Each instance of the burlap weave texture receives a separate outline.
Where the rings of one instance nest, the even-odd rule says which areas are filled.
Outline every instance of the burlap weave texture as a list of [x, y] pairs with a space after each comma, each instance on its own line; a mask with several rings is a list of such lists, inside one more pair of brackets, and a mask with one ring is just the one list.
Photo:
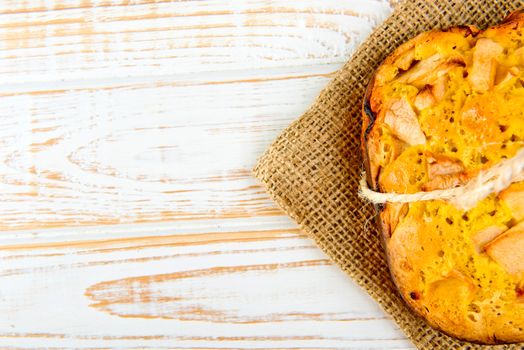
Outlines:
[[350, 60], [343, 66], [306, 113], [290, 125], [274, 142], [260, 158], [253, 172], [264, 185], [271, 196], [289, 216], [293, 218], [327, 255], [372, 296], [395, 321], [419, 349], [524, 349], [524, 344], [485, 346], [459, 341], [431, 328], [420, 318], [412, 313], [396, 291], [391, 280], [379, 236], [374, 224], [374, 210], [372, 206], [363, 202], [357, 195], [359, 178], [363, 168], [360, 147], [361, 116], [360, 112], [363, 96], [372, 74], [386, 56], [402, 43], [423, 31], [467, 24], [472, 24], [482, 28], [498, 23], [512, 11], [524, 6], [522, 1], [495, 1], [414, 0], [401, 2], [390, 17], [372, 33]]

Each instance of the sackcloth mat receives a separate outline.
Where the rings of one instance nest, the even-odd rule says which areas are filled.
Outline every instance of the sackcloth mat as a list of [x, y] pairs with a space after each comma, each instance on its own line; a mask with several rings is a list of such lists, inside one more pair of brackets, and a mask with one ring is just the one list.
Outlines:
[[524, 5], [519, 1], [493, 1], [414, 0], [399, 2], [390, 17], [373, 31], [352, 57], [336, 74], [334, 78], [323, 90], [309, 109], [282, 132], [259, 159], [253, 171], [273, 199], [328, 256], [336, 264], [364, 289], [394, 320], [418, 349], [524, 349], [524, 343], [498, 346], [486, 346], [460, 341], [432, 328], [422, 319], [410, 311], [396, 290], [390, 276], [378, 231], [375, 226], [373, 206], [366, 203], [358, 197], [358, 184], [363, 167], [360, 146], [361, 118], [361, 107], [364, 94], [372, 74], [386, 56], [402, 43], [421, 32], [433, 29], [443, 29], [456, 25], [472, 24], [482, 28], [498, 23], [512, 11]]

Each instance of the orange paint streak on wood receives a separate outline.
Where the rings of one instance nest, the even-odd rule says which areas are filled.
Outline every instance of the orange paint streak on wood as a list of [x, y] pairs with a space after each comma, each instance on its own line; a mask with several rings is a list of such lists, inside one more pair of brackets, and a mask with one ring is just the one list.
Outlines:
[[[218, 85], [252, 83], [293, 80], [316, 78], [326, 78], [330, 79], [335, 76], [336, 72], [329, 72], [327, 73], [305, 74], [299, 74], [291, 76], [283, 76], [258, 78], [223, 80], [200, 82], [161, 82], [155, 83], [155, 87], [186, 87], [195, 86]], [[0, 93], [0, 97], [4, 97], [26, 95], [45, 95], [62, 94], [68, 92], [87, 92], [110, 91], [126, 88], [127, 89], [131, 88], [134, 89], [146, 88], [151, 86], [151, 84], [142, 84], [130, 84], [96, 88], [77, 88], [31, 91], [27, 91], [11, 93]], [[138, 128], [136, 130], [148, 130], [152, 128]]]
[[[95, 5], [92, 1], [82, 1], [80, 5], [68, 6], [69, 4], [66, 0], [62, 3], [55, 3], [52, 11], [73, 10], [95, 8], [103, 8], [107, 7], [112, 8], [121, 7], [128, 8], [126, 7], [154, 4], [172, 3], [174, 0], [126, 0], [118, 2], [111, 0], [113, 1], [97, 1]], [[46, 12], [50, 11], [47, 7], [39, 6], [32, 7], [28, 6], [23, 6], [25, 7], [16, 10], [6, 9], [0, 12], [0, 14], [16, 14], [29, 13]], [[193, 0], [177, 0], [177, 2], [190, 2]]]
[[[199, 39], [197, 43], [190, 46], [187, 42], [180, 46], [174, 46], [174, 43], [170, 43], [170, 49], [187, 49], [188, 47], [193, 47], [202, 48], [199, 43], [205, 40], [238, 38], [242, 39], [255, 38], [274, 38], [276, 35], [254, 33], [244, 34], [239, 34], [233, 32], [219, 35], [211, 33], [201, 34], [195, 33], [190, 36], [191, 39]], [[54, 56], [61, 56], [71, 54], [93, 54], [93, 49], [79, 49], [77, 50], [66, 50], [55, 53]], [[136, 43], [140, 42], [143, 43], [163, 41], [167, 41], [170, 39], [134, 39], [133, 42]], [[27, 45], [21, 46], [17, 46], [16, 50], [21, 48], [28, 49], [42, 48], [47, 47], [43, 44], [32, 46]], [[152, 48], [150, 49], [124, 49], [123, 52], [148, 52], [156, 49]], [[104, 39], [103, 41], [95, 40], [89, 40], [88, 45], [108, 44], [108, 39]], [[34, 55], [24, 55], [24, 58], [47, 58], [48, 56], [44, 54], [38, 54]], [[73, 43], [63, 43], [59, 44], [54, 44], [53, 47], [66, 47], [71, 45]], [[17, 59], [19, 55], [6, 55], [4, 59]], [[287, 34], [281, 37], [301, 37], [294, 34]], [[107, 53], [112, 51], [109, 49], [104, 48], [99, 51]], [[116, 32], [109, 32], [105, 35], [114, 35], [119, 34]], [[205, 58], [205, 53], [201, 55]], [[148, 33], [149, 29], [144, 31]], [[183, 37], [182, 37], [182, 39], [188, 39]]]
[[[84, 293], [92, 302], [89, 307], [117, 316], [126, 318], [165, 319], [175, 319], [187, 321], [195, 321], [222, 322], [246, 324], [283, 321], [288, 317], [294, 317], [294, 314], [273, 314], [269, 316], [253, 316], [249, 317], [227, 314], [219, 310], [208, 309], [199, 304], [191, 305], [191, 296], [184, 296], [183, 291], [178, 291], [162, 288], [163, 283], [175, 283], [182, 279], [192, 279], [209, 278], [215, 276], [253, 272], [270, 271], [295, 268], [331, 265], [330, 261], [326, 259], [294, 262], [253, 265], [218, 267], [156, 275], [139, 276], [110, 281], [101, 282], [91, 286]], [[133, 305], [133, 310], [142, 305], [142, 312], [131, 311], [126, 313], [113, 309], [117, 305]], [[305, 319], [323, 319], [315, 313], [303, 315]], [[168, 296], [156, 294], [161, 290], [174, 293]], [[183, 301], [187, 301], [188, 306], [184, 305]]]
[[[96, 31], [93, 29], [91, 24], [86, 24], [79, 28], [61, 28], [54, 31], [53, 37], [58, 37], [99, 35], [129, 34], [133, 33], [156, 32], [160, 32], [168, 30], [198, 30], [213, 29], [236, 28], [236, 26], [232, 24], [225, 24], [208, 24], [172, 26], [168, 28], [149, 28], [146, 30], [126, 29], [122, 29], [117, 32], [109, 31]], [[46, 27], [40, 29], [36, 28], [29, 31], [24, 31], [20, 33], [8, 33], [0, 36], [0, 40], [5, 41], [3, 42], [13, 41], [17, 44], [29, 39], [40, 38], [44, 38], [48, 36]], [[17, 45], [11, 48], [19, 48]]]
[[[317, 340], [326, 339], [337, 340], [338, 338], [333, 337], [311, 336], [216, 336], [186, 336], [154, 335], [120, 335], [74, 335], [62, 333], [26, 333], [15, 332], [11, 333], [0, 333], [0, 337], [7, 338], [47, 338], [64, 339], [66, 338], [82, 340], [163, 340], [198, 341], [214, 341], [218, 342], [229, 341], [273, 341], [296, 340]], [[378, 317], [374, 318], [370, 317], [363, 320], [381, 320], [386, 318], [384, 317]], [[400, 340], [404, 338], [380, 338], [383, 340]], [[353, 320], [362, 320], [357, 318]]]
[[[96, 8], [115, 8], [122, 7], [126, 8], [147, 5], [156, 5], [170, 3], [174, 0], [132, 0], [134, 1], [127, 0], [116, 2], [118, 1], [96, 1], [96, 4], [92, 1], [86, 0], [77, 5], [69, 6], [69, 2], [65, 1], [55, 3], [51, 11], [74, 10]], [[35, 6], [31, 7], [30, 4], [25, 3], [23, 8], [13, 9], [7, 8], [1, 11], [0, 14], [17, 14], [28, 13], [47, 12], [51, 10], [48, 7], [40, 6]], [[359, 16], [357, 12], [346, 10], [337, 11], [328, 9], [323, 9], [313, 13], [343, 14], [350, 13]], [[264, 13], [273, 13], [277, 9], [286, 7], [268, 7], [256, 10], [257, 11], [264, 11]], [[395, 6], [400, 2], [397, 0], [390, 0], [389, 2], [391, 6]], [[193, 2], [190, 0], [177, 0], [177, 2]], [[245, 11], [249, 13], [249, 9]]]
[[[116, 264], [143, 263], [163, 261], [169, 261], [180, 258], [207, 258], [213, 256], [236, 254], [270, 253], [279, 251], [294, 252], [292, 251], [318, 249], [312, 245], [298, 245], [296, 246], [281, 248], [265, 248], [245, 249], [223, 250], [212, 250], [204, 252], [192, 253], [179, 253], [137, 258], [128, 258], [93, 261], [83, 263], [63, 264], [53, 265], [52, 269], [62, 270], [74, 268], [87, 268], [101, 266], [106, 266]], [[177, 244], [168, 244], [164, 245], [157, 245], [106, 249], [84, 250], [80, 250], [76, 252], [77, 255], [98, 254], [110, 254], [123, 251], [136, 251], [140, 249], [147, 249], [161, 247], [177, 247]], [[0, 277], [4, 277], [22, 275], [27, 275], [39, 270], [39, 267], [31, 267], [29, 268], [5, 269], [0, 273]], [[2, 259], [2, 261], [41, 257], [50, 257], [63, 256], [68, 254], [66, 251], [61, 253], [51, 254], [46, 253], [42, 254], [29, 254], [11, 255]], [[293, 237], [281, 237], [279, 238], [260, 239], [255, 241], [264, 241], [271, 240], [288, 239]]]
[[[54, 171], [42, 170], [44, 171], [40, 171], [39, 176], [40, 176], [49, 180], [60, 181], [65, 181], [66, 179], [62, 173]], [[38, 149], [34, 150], [37, 151], [38, 151]]]
[[51, 138], [41, 143], [32, 143], [30, 147], [36, 151], [37, 151], [40, 149], [53, 146], [59, 143], [61, 139], [62, 138]]
[[[130, 15], [116, 16], [104, 21], [107, 22], [130, 21], [167, 18], [188, 17], [205, 17], [209, 16], [242, 15], [250, 15], [281, 14], [287, 14], [308, 15], [312, 16], [316, 14], [329, 15], [349, 16], [354, 17], [364, 17], [356, 11], [344, 9], [339, 10], [325, 9], [318, 11], [312, 8], [302, 9], [298, 9], [287, 7], [267, 7], [258, 9], [248, 9], [236, 12], [230, 10], [214, 11], [197, 11], [189, 13], [177, 14], [162, 14], [154, 12], [140, 15]], [[25, 26], [29, 26], [33, 27], [37, 26], [61, 24], [86, 23], [85, 17], [79, 17], [75, 18], [55, 19], [43, 21], [12, 22], [0, 25], [0, 28], [20, 28]]]
[[[168, 260], [177, 258], [200, 257], [205, 257], [229, 254], [270, 253], [280, 251], [295, 251], [300, 250], [317, 249], [311, 244], [280, 248], [263, 248], [243, 249], [221, 250], [211, 250], [203, 252], [187, 253], [178, 253], [136, 258], [133, 257], [118, 259], [97, 261], [67, 265], [63, 264], [54, 266], [59, 269], [100, 266], [117, 263], [144, 263], [154, 261]], [[87, 249], [81, 248], [75, 253], [79, 255], [102, 254], [111, 254], [116, 252], [129, 251], [136, 251], [142, 249], [149, 249], [170, 247], [177, 248], [177, 244], [151, 244], [132, 246]], [[36, 254], [32, 251], [23, 250], [21, 254], [14, 254], [2, 258], [2, 261], [16, 260], [30, 258], [41, 258], [63, 256], [71, 253], [64, 250], [55, 253], [46, 253]], [[36, 268], [26, 268], [5, 270], [0, 276], [9, 276], [31, 272]], [[254, 239], [250, 242], [273, 241], [297, 238], [307, 238], [298, 234], [297, 236], [287, 236], [279, 237]], [[230, 243], [228, 240], [223, 242], [217, 242], [218, 244], [225, 243]]]
[[[213, 220], [218, 219], [232, 219], [249, 218], [261, 216], [267, 216], [272, 217], [285, 215], [282, 210], [275, 206], [258, 209], [249, 209], [249, 211], [243, 211], [239, 209], [229, 211], [225, 210], [214, 213], [201, 213], [172, 211], [166, 212], [142, 213], [137, 217], [130, 218], [127, 223], [132, 224], [143, 224], [172, 221], [172, 222], [185, 221]], [[9, 231], [13, 232], [31, 229], [47, 229], [63, 227], [74, 227], [93, 226], [97, 225], [108, 226], [122, 224], [121, 218], [113, 217], [102, 217], [92, 218], [94, 215], [90, 213], [91, 218], [87, 219], [78, 218], [86, 213], [80, 212], [71, 213], [72, 218], [68, 220], [66, 219], [54, 219], [53, 222], [40, 220], [36, 218], [30, 223], [21, 223], [14, 227], [7, 225], [0, 225], [0, 230]], [[55, 215], [52, 210], [47, 212], [41, 212], [41, 214], [46, 214]], [[27, 192], [31, 196], [33, 196], [33, 192]]]
[[319, 77], [330, 78], [334, 77], [336, 72], [328, 72], [330, 73], [307, 74], [303, 75], [289, 76], [279, 77], [259, 78], [243, 79], [227, 81], [210, 81], [201, 85], [217, 85], [235, 83], [252, 83], [270, 81], [280, 81], [284, 80], [303, 79], [314, 78]]
[[110, 247], [112, 251], [117, 248], [129, 247], [133, 249], [148, 247], [171, 245], [183, 246], [184, 245], [194, 245], [218, 243], [229, 242], [244, 242], [278, 238], [285, 236], [297, 236], [301, 233], [299, 229], [288, 229], [286, 230], [244, 231], [216, 233], [218, 232], [191, 234], [160, 236], [135, 237], [101, 240], [93, 240], [31, 244], [9, 245], [0, 245], [0, 250], [9, 251], [44, 249], [77, 248], [97, 248]]
[[57, 127], [55, 126], [51, 127], [44, 127], [34, 128], [30, 130], [34, 133], [44, 132], [48, 132], [57, 130]]
[[254, 15], [252, 16], [270, 14], [287, 14], [308, 15], [312, 16], [316, 14], [329, 15], [336, 15], [358, 17], [362, 17], [362, 15], [357, 12], [349, 10], [341, 10], [323, 9], [319, 12], [312, 8], [304, 9], [298, 9], [287, 7], [264, 7], [266, 8], [254, 9], [248, 9], [236, 12], [228, 10], [216, 11], [197, 11], [189, 13], [177, 14], [168, 14], [162, 15], [158, 13], [151, 13], [140, 15], [132, 15], [118, 16], [111, 18], [110, 22], [117, 21], [129, 21], [165, 18], [188, 17], [226, 16], [229, 15]]
[[[331, 15], [338, 15], [354, 17], [364, 17], [360, 14], [350, 10], [338, 10], [324, 9], [319, 12], [315, 12], [314, 9], [297, 9], [281, 7], [282, 8], [271, 8], [252, 10], [246, 10], [236, 13], [229, 11], [203, 11], [191, 13], [162, 15], [157, 13], [152, 13], [133, 16], [117, 16], [105, 22], [115, 22], [184, 17], [226, 16], [248, 15], [250, 18], [244, 21], [242, 25], [245, 27], [255, 26], [276, 27], [291, 27], [286, 24], [275, 24], [273, 20], [257, 18], [257, 15], [272, 14], [288, 14], [306, 15], [310, 16], [309, 20], [305, 23], [306, 28], [320, 28], [338, 31], [339, 27], [333, 24], [314, 20], [314, 14]], [[74, 35], [95, 35], [116, 34], [113, 32], [95, 31], [90, 22], [86, 22], [84, 17], [78, 18], [57, 19], [45, 21], [21, 22], [13, 22], [0, 25], [0, 28], [18, 28], [31, 27], [31, 31], [25, 31], [16, 35], [12, 33], [0, 37], [4, 41], [14, 40], [18, 41], [48, 36], [46, 30], [39, 30], [36, 28], [51, 25], [76, 24], [84, 24], [81, 28], [54, 30], [53, 37], [69, 36]], [[169, 27], [169, 30], [182, 30], [231, 28], [236, 26], [226, 23], [218, 24], [203, 24], [188, 26], [185, 25]], [[119, 33], [131, 33], [155, 31], [163, 31], [167, 28], [151, 28], [146, 30], [120, 30]]]

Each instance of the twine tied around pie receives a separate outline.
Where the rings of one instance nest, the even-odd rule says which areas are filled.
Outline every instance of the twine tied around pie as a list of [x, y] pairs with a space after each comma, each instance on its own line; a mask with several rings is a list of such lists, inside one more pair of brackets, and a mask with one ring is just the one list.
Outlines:
[[397, 203], [407, 203], [420, 201], [437, 200], [446, 200], [462, 210], [468, 210], [472, 208], [479, 202], [493, 193], [498, 193], [505, 189], [515, 182], [524, 181], [524, 148], [521, 148], [514, 157], [503, 160], [490, 168], [482, 171], [476, 176], [465, 184], [459, 187], [407, 194], [377, 192], [370, 189], [366, 180], [366, 175], [364, 171], [361, 177], [359, 195], [363, 198], [375, 204], [379, 204], [388, 202]]

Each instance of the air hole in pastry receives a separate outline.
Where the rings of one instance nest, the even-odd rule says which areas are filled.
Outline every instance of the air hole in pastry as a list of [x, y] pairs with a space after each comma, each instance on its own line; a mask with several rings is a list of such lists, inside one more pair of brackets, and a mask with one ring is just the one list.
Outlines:
[[520, 138], [517, 136], [513, 134], [512, 134], [510, 138], [510, 141], [514, 142], [519, 141], [520, 141]]
[[446, 221], [449, 225], [453, 225], [453, 220], [451, 218], [447, 217], [446, 220]]
[[480, 160], [482, 164], [486, 164], [489, 160], [486, 156], [482, 155]]
[[454, 117], [450, 117], [449, 120], [450, 123], [454, 123], [455, 120]]
[[463, 220], [465, 221], [469, 221], [469, 216], [467, 214], [463, 214], [462, 217]]
[[468, 317], [471, 321], [476, 322], [477, 322], [477, 321], [473, 315], [472, 314], [468, 314]]
[[454, 146], [451, 148], [451, 152], [455, 153], [459, 151], [458, 150], [456, 146]]
[[443, 257], [445, 254], [446, 253], [442, 250], [439, 250], [437, 253], [437, 254], [439, 257]]
[[503, 125], [499, 124], [499, 128], [501, 132], [505, 132], [508, 128], [508, 127], [507, 125]]
[[481, 312], [481, 308], [476, 304], [472, 303], [468, 305], [469, 312], [470, 311], [474, 313], [479, 313]]

